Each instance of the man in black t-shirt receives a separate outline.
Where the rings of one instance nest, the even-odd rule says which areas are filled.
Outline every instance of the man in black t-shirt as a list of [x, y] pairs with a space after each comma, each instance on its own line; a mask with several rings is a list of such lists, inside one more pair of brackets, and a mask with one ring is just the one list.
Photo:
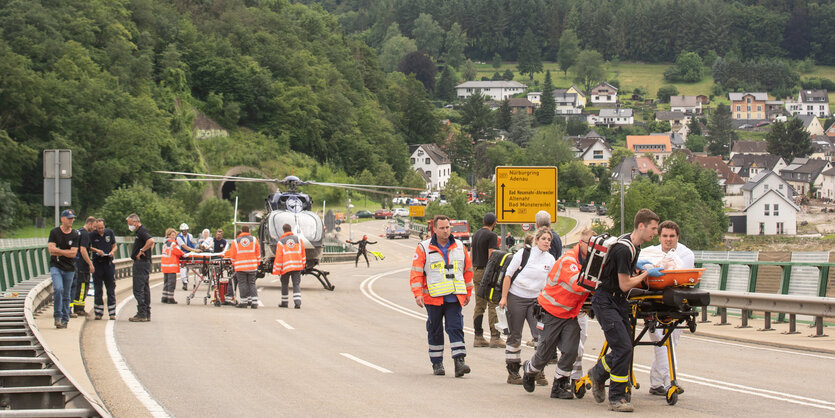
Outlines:
[[101, 320], [104, 310], [104, 291], [106, 288], [107, 296], [108, 311], [110, 320], [116, 320], [115, 275], [115, 268], [113, 262], [116, 249], [116, 237], [112, 230], [105, 227], [104, 219], [99, 218], [95, 222], [94, 227], [95, 231], [90, 233], [90, 247], [93, 263], [95, 268], [93, 274], [94, 292], [94, 308], [95, 320]]
[[658, 276], [663, 275], [658, 268], [633, 276], [641, 245], [652, 240], [657, 235], [660, 218], [649, 209], [640, 209], [635, 216], [633, 233], [620, 237], [632, 243], [619, 241], [611, 247], [601, 275], [601, 282], [596, 289], [592, 298], [592, 307], [603, 332], [610, 349], [609, 353], [598, 361], [588, 374], [592, 384], [592, 394], [598, 403], [605, 401], [605, 381], [611, 379], [609, 393], [609, 409], [619, 412], [632, 412], [633, 408], [627, 397], [626, 391], [628, 383], [629, 371], [632, 360], [633, 349], [629, 318], [629, 305], [626, 299], [626, 292], [640, 285], [648, 275]]
[[[496, 215], [488, 211], [483, 218], [483, 227], [474, 233], [472, 238], [471, 253], [471, 258], [473, 266], [473, 284], [475, 290], [479, 288], [487, 263], [492, 252], [498, 248], [498, 236], [493, 231], [497, 221]], [[505, 348], [505, 345], [495, 327], [497, 321], [496, 304], [476, 295], [476, 301], [474, 313], [474, 328], [475, 334], [473, 347], [481, 347]], [[488, 326], [491, 336], [490, 343], [484, 338], [482, 325], [485, 309], [488, 314]]]
[[150, 322], [150, 296], [149, 277], [151, 270], [152, 249], [154, 241], [150, 233], [141, 223], [138, 214], [130, 214], [126, 219], [130, 231], [135, 232], [135, 240], [131, 254], [131, 258], [134, 262], [132, 267], [133, 283], [133, 293], [137, 303], [137, 314], [133, 317], [128, 318], [130, 322]]
[[66, 328], [70, 317], [70, 294], [75, 271], [74, 260], [78, 252], [79, 238], [78, 232], [71, 227], [76, 216], [72, 210], [68, 209], [63, 211], [60, 219], [61, 225], [50, 231], [48, 241], [48, 251], [50, 255], [50, 273], [53, 284], [54, 318], [56, 328]]
[[85, 306], [85, 300], [89, 289], [90, 277], [95, 268], [92, 263], [90, 251], [90, 235], [93, 231], [96, 218], [91, 216], [86, 219], [83, 227], [78, 229], [79, 237], [79, 248], [75, 263], [75, 276], [73, 282], [71, 296], [73, 300], [71, 304], [72, 311], [70, 315], [73, 318], [86, 315]]

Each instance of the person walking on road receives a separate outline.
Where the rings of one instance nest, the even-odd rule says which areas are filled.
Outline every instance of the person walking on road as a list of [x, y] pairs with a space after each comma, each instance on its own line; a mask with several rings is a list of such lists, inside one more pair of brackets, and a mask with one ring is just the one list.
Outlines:
[[509, 250], [515, 245], [516, 241], [514, 237], [512, 236], [511, 232], [508, 232], [505, 238], [505, 244], [507, 249]]
[[72, 309], [70, 317], [75, 318], [79, 316], [86, 316], [85, 305], [86, 296], [89, 290], [90, 278], [94, 268], [89, 250], [90, 246], [90, 236], [93, 232], [96, 218], [91, 216], [87, 218], [83, 227], [78, 229], [79, 237], [79, 246], [78, 253], [76, 257], [75, 268], [76, 269], [72, 287], [72, 291], [71, 296], [73, 300], [70, 305]]
[[[198, 251], [198, 245], [194, 238], [189, 232], [189, 227], [186, 223], [182, 223], [179, 227], [181, 232], [177, 235], [176, 240], [182, 251], [185, 253]], [[180, 272], [182, 283], [182, 289], [187, 292], [188, 289], [188, 281], [189, 271], [187, 267], [184, 266], [180, 268]]]
[[[507, 274], [503, 279], [502, 296], [498, 306], [502, 308], [507, 307], [507, 318], [510, 332], [506, 342], [506, 367], [508, 371], [507, 383], [519, 385], [523, 383], [519, 372], [521, 365], [521, 338], [526, 320], [535, 323], [535, 312], [538, 294], [545, 286], [548, 274], [554, 265], [555, 259], [548, 251], [551, 243], [551, 234], [549, 228], [541, 228], [536, 231], [532, 247], [516, 252], [508, 265]], [[544, 386], [548, 384], [547, 380], [540, 372], [537, 376], [537, 384]]]
[[237, 306], [239, 308], [245, 308], [249, 305], [253, 309], [258, 309], [258, 295], [256, 286], [257, 272], [259, 266], [261, 250], [258, 240], [250, 234], [249, 226], [245, 225], [241, 227], [241, 232], [231, 244], [226, 252], [225, 257], [232, 259], [235, 275], [235, 279], [238, 285], [239, 293], [240, 297]]
[[473, 289], [473, 271], [469, 255], [461, 241], [451, 237], [450, 220], [446, 215], [436, 215], [433, 220], [434, 232], [430, 238], [419, 243], [414, 253], [410, 276], [410, 286], [417, 305], [426, 309], [428, 316], [426, 326], [428, 335], [429, 355], [434, 375], [445, 375], [443, 363], [444, 339], [443, 334], [444, 328], [449, 336], [451, 352], [455, 367], [455, 377], [461, 377], [472, 370], [465, 362], [466, 350], [464, 339], [462, 307], [468, 305]]
[[289, 282], [292, 278], [293, 292], [294, 309], [301, 309], [301, 293], [300, 288], [301, 272], [305, 269], [306, 263], [306, 258], [304, 245], [298, 236], [292, 233], [292, 228], [290, 224], [284, 224], [282, 228], [284, 233], [279, 239], [276, 247], [275, 256], [272, 273], [275, 275], [280, 275], [281, 285], [281, 302], [278, 307], [284, 308], [288, 308], [288, 300], [289, 298], [288, 291]]
[[[474, 289], [478, 289], [485, 271], [486, 266], [491, 254], [498, 248], [499, 237], [493, 231], [497, 221], [496, 215], [489, 211], [483, 218], [483, 227], [474, 233], [472, 238], [471, 253], [471, 258], [473, 265], [473, 281]], [[496, 322], [498, 321], [496, 311], [497, 304], [477, 295], [473, 317], [474, 325], [474, 335], [473, 347], [505, 348], [505, 343], [501, 340], [499, 332], [495, 327]], [[491, 337], [489, 342], [483, 337], [483, 318], [486, 309], [488, 316], [488, 327]]]
[[378, 242], [372, 242], [368, 241], [367, 235], [363, 235], [362, 239], [356, 242], [353, 242], [349, 240], [346, 240], [349, 244], [358, 245], [358, 250], [356, 256], [355, 263], [355, 267], [359, 266], [358, 265], [358, 261], [361, 255], [364, 257], [368, 267], [371, 267], [367, 255], [367, 251], [366, 246], [375, 244]]
[[648, 209], [641, 209], [635, 214], [633, 231], [620, 237], [618, 241], [609, 248], [607, 258], [601, 274], [601, 282], [597, 287], [592, 298], [592, 307], [610, 348], [609, 353], [598, 361], [588, 373], [592, 386], [592, 393], [596, 402], [601, 403], [605, 400], [605, 380], [611, 380], [609, 387], [609, 409], [618, 412], [632, 412], [634, 408], [629, 401], [626, 393], [633, 352], [633, 344], [629, 319], [630, 307], [625, 296], [629, 290], [642, 284], [648, 276], [658, 277], [663, 275], [658, 268], [648, 269], [633, 277], [641, 245], [652, 240], [657, 235], [659, 216]]
[[94, 232], [90, 232], [90, 247], [94, 267], [93, 272], [94, 298], [94, 319], [98, 320], [102, 319], [104, 308], [104, 296], [103, 292], [106, 288], [107, 296], [107, 307], [110, 320], [116, 320], [115, 273], [114, 258], [116, 250], [116, 238], [114, 233], [111, 229], [105, 228], [105, 223], [103, 218], [97, 218], [94, 224]]
[[148, 322], [151, 320], [150, 309], [150, 296], [149, 277], [151, 270], [152, 249], [154, 244], [154, 240], [149, 232], [141, 222], [137, 214], [133, 213], [126, 218], [130, 232], [134, 232], [135, 238], [131, 258], [133, 261], [132, 271], [133, 279], [133, 294], [137, 302], [137, 314], [133, 317], [128, 318], [130, 322]]
[[79, 241], [79, 233], [71, 227], [76, 216], [70, 208], [61, 212], [60, 225], [50, 231], [48, 239], [48, 251], [50, 255], [50, 275], [53, 283], [54, 317], [54, 326], [59, 329], [66, 328], [70, 317], [70, 296], [75, 270], [74, 261], [78, 251]]
[[174, 297], [177, 279], [177, 274], [180, 270], [180, 258], [185, 254], [180, 248], [176, 241], [177, 231], [171, 227], [166, 230], [166, 241], [162, 247], [162, 252], [161, 269], [164, 277], [162, 297], [161, 303], [166, 304], [178, 304]]

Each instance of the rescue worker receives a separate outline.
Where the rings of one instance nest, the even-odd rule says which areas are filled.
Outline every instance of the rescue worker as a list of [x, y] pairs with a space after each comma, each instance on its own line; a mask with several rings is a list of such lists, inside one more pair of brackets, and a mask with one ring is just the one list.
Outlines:
[[428, 334], [429, 355], [434, 375], [444, 375], [443, 357], [444, 343], [443, 332], [445, 328], [449, 337], [451, 352], [455, 367], [455, 377], [461, 377], [472, 370], [465, 364], [466, 350], [464, 341], [462, 307], [468, 305], [472, 292], [472, 267], [468, 252], [461, 241], [451, 237], [450, 220], [446, 215], [436, 215], [433, 220], [434, 232], [431, 238], [419, 243], [414, 254], [410, 276], [410, 284], [417, 306], [426, 308], [428, 316], [426, 326]]
[[[679, 243], [680, 227], [673, 221], [663, 221], [659, 226], [659, 237], [660, 245], [645, 249], [660, 249], [661, 253], [666, 255], [672, 251], [681, 262], [678, 268], [687, 269], [694, 269], [695, 257], [693, 252], [683, 244]], [[654, 356], [650, 374], [650, 386], [649, 393], [654, 395], [665, 396], [671, 384], [667, 349], [663, 346], [653, 346]], [[682, 329], [675, 329], [670, 336], [673, 349], [678, 345]], [[659, 328], [649, 335], [652, 342], [659, 342], [663, 338], [664, 330]], [[677, 381], [678, 394], [685, 392]]]
[[536, 352], [530, 361], [524, 362], [523, 388], [529, 392], [534, 392], [536, 377], [550, 361], [557, 347], [562, 354], [558, 361], [551, 392], [550, 398], [573, 399], [572, 383], [570, 378], [582, 346], [580, 325], [578, 321], [578, 316], [589, 291], [576, 283], [588, 252], [588, 240], [593, 234], [592, 229], [586, 229], [581, 232], [580, 242], [556, 261], [549, 273], [545, 288], [541, 291], [537, 299], [543, 311], [540, 321], [542, 328]]
[[[199, 251], [193, 236], [189, 232], [189, 227], [186, 223], [182, 223], [179, 228], [181, 232], [177, 235], [176, 240], [181, 249], [185, 253]], [[180, 268], [180, 274], [182, 282], [182, 288], [185, 292], [187, 290], [189, 271], [187, 267], [184, 266]]]
[[85, 224], [77, 230], [79, 234], [79, 248], [75, 263], [75, 273], [71, 295], [73, 299], [71, 306], [72, 310], [70, 317], [86, 316], [85, 305], [85, 300], [89, 289], [91, 273], [94, 271], [94, 268], [89, 250], [90, 244], [90, 235], [94, 229], [95, 217], [90, 216], [85, 220]]
[[150, 313], [150, 295], [149, 277], [151, 270], [152, 251], [154, 240], [149, 232], [141, 222], [139, 216], [135, 212], [126, 218], [129, 230], [135, 233], [135, 239], [131, 255], [133, 261], [132, 272], [133, 284], [132, 282], [133, 294], [137, 302], [137, 314], [133, 317], [128, 318], [130, 322], [148, 322], [151, 320]]
[[116, 320], [115, 273], [114, 258], [117, 247], [115, 234], [111, 229], [105, 228], [105, 223], [103, 218], [97, 218], [94, 224], [94, 232], [90, 232], [90, 248], [94, 265], [93, 274], [94, 296], [94, 319], [98, 320], [102, 319], [104, 308], [104, 291], [106, 288], [107, 296], [107, 303], [109, 319]]
[[353, 242], [349, 240], [346, 240], [349, 244], [358, 245], [358, 250], [356, 256], [355, 263], [355, 267], [357, 267], [359, 258], [361, 255], [364, 257], [368, 267], [371, 267], [367, 255], [367, 251], [366, 246], [370, 244], [372, 245], [378, 242], [372, 242], [368, 241], [367, 235], [363, 235], [362, 239], [356, 242]]
[[175, 304], [179, 303], [173, 297], [176, 286], [177, 274], [180, 270], [180, 258], [185, 254], [180, 248], [176, 241], [177, 231], [171, 227], [166, 230], [166, 241], [163, 245], [162, 250], [161, 269], [164, 276], [164, 281], [161, 302], [165, 304]]
[[50, 274], [53, 285], [54, 295], [54, 326], [59, 329], [66, 328], [70, 317], [70, 296], [73, 280], [75, 274], [74, 261], [78, 251], [78, 231], [71, 227], [76, 216], [70, 208], [62, 212], [60, 218], [60, 225], [50, 231], [48, 239], [48, 251], [50, 255]]
[[629, 318], [630, 307], [626, 299], [626, 292], [642, 284], [648, 276], [657, 277], [663, 275], [658, 268], [647, 270], [633, 277], [641, 245], [652, 240], [657, 233], [659, 216], [645, 207], [637, 212], [634, 219], [634, 230], [609, 248], [607, 259], [601, 274], [601, 280], [592, 298], [592, 306], [610, 349], [609, 353], [598, 361], [588, 374], [592, 387], [592, 392], [596, 402], [600, 403], [605, 400], [605, 381], [611, 379], [609, 390], [609, 409], [618, 412], [632, 412], [634, 409], [626, 397], [629, 371], [632, 361], [633, 348]]
[[235, 272], [235, 279], [238, 285], [239, 293], [240, 297], [237, 306], [239, 308], [246, 308], [249, 304], [253, 310], [258, 308], [258, 297], [256, 285], [256, 276], [260, 261], [260, 246], [257, 239], [249, 233], [250, 231], [249, 226], [245, 225], [241, 227], [241, 232], [231, 244], [225, 253], [225, 257], [232, 259], [233, 265]]
[[290, 224], [284, 224], [282, 228], [284, 233], [278, 240], [276, 248], [272, 274], [276, 275], [280, 275], [281, 285], [281, 302], [278, 306], [282, 308], [288, 308], [288, 287], [290, 279], [292, 278], [293, 290], [293, 299], [295, 309], [301, 309], [301, 295], [300, 288], [301, 272], [305, 269], [306, 263], [306, 258], [304, 244], [298, 236], [292, 233], [292, 228]]
[[[473, 264], [473, 280], [474, 290], [479, 288], [486, 266], [491, 254], [498, 248], [498, 237], [494, 230], [497, 220], [496, 215], [489, 211], [483, 218], [483, 227], [474, 233], [472, 238], [471, 251], [471, 260]], [[476, 303], [473, 316], [475, 337], [473, 343], [473, 347], [505, 348], [505, 343], [501, 340], [499, 331], [495, 327], [497, 320], [496, 309], [498, 304], [476, 295]], [[488, 327], [491, 337], [489, 342], [483, 337], [483, 317], [486, 309], [488, 316]]]

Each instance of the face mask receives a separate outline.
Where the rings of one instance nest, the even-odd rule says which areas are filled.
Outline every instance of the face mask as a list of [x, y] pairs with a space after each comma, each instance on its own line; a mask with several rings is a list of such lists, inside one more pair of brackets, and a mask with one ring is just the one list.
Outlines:
[[136, 230], [136, 226], [132, 225], [129, 225], [128, 227], [131, 232], [134, 232]]

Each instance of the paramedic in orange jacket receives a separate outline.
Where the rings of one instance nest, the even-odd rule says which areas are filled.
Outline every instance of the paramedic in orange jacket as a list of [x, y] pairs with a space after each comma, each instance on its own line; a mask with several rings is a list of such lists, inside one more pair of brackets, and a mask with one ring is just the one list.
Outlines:
[[548, 276], [547, 284], [538, 297], [538, 303], [543, 309], [540, 323], [542, 327], [536, 352], [530, 361], [524, 363], [523, 387], [529, 392], [534, 392], [537, 374], [541, 372], [558, 348], [562, 354], [558, 362], [550, 398], [573, 399], [570, 376], [581, 345], [581, 328], [577, 318], [590, 291], [576, 284], [585, 258], [588, 253], [588, 240], [593, 234], [593, 230], [587, 229], [581, 232], [579, 243], [556, 261]]
[[176, 241], [177, 231], [171, 227], [166, 230], [166, 241], [163, 245], [162, 250], [161, 270], [164, 275], [164, 285], [162, 295], [162, 303], [166, 304], [176, 304], [177, 302], [173, 297], [176, 285], [177, 275], [180, 271], [180, 258], [185, 254], [180, 248]]
[[473, 270], [469, 254], [461, 241], [451, 237], [450, 220], [446, 215], [435, 215], [433, 222], [433, 234], [431, 238], [420, 242], [413, 257], [410, 279], [411, 288], [418, 306], [426, 308], [428, 316], [426, 328], [428, 333], [429, 355], [435, 375], [444, 375], [443, 358], [444, 342], [443, 331], [445, 327], [450, 340], [450, 346], [455, 368], [455, 376], [460, 377], [471, 371], [464, 361], [466, 354], [463, 330], [462, 307], [467, 305], [471, 297]]
[[272, 274], [276, 275], [280, 275], [281, 285], [281, 302], [278, 307], [284, 308], [288, 308], [288, 287], [290, 279], [292, 278], [293, 288], [293, 297], [295, 309], [300, 309], [301, 305], [301, 298], [300, 285], [301, 273], [305, 268], [306, 264], [306, 260], [304, 244], [298, 236], [292, 233], [292, 227], [288, 224], [284, 224], [282, 228], [284, 233], [279, 239], [276, 247], [274, 260]]
[[260, 258], [260, 246], [257, 239], [249, 234], [249, 226], [243, 225], [240, 233], [237, 237], [230, 245], [225, 254], [225, 257], [232, 259], [235, 272], [235, 277], [239, 290], [238, 308], [246, 308], [248, 304], [255, 310], [258, 306], [258, 297], [256, 285], [256, 274], [259, 266]]

